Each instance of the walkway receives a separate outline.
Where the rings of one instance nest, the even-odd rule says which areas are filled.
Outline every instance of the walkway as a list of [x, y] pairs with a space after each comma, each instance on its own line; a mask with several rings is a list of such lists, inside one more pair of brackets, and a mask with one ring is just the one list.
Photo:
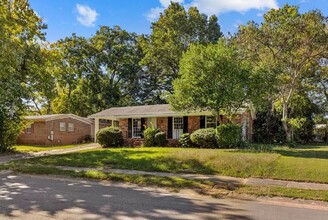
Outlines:
[[328, 190], [328, 184], [312, 183], [291, 181], [277, 180], [270, 179], [248, 178], [242, 178], [214, 175], [190, 174], [181, 174], [158, 172], [150, 172], [134, 170], [111, 169], [95, 168], [70, 167], [62, 166], [56, 166], [58, 169], [82, 171], [95, 170], [111, 173], [142, 175], [148, 175], [166, 177], [178, 177], [186, 179], [199, 180], [209, 180], [218, 183], [238, 185], [243, 185], [266, 186], [273, 186], [291, 188], [303, 189], [324, 190]]

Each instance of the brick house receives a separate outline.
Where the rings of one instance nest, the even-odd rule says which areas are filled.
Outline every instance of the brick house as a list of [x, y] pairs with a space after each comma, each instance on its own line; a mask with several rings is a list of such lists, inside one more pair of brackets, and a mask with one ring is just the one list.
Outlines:
[[46, 145], [62, 145], [79, 143], [84, 141], [87, 139], [94, 139], [94, 124], [93, 120], [86, 118], [80, 117], [76, 115], [72, 114], [56, 114], [53, 115], [29, 116], [25, 117], [28, 125], [22, 132], [17, 140], [17, 144]]
[[[142, 144], [143, 138], [143, 130], [152, 124], [154, 126], [167, 134], [167, 138], [170, 144], [178, 143], [177, 141], [183, 133], [191, 133], [196, 130], [202, 128], [216, 127], [221, 120], [222, 123], [227, 122], [227, 118], [222, 114], [219, 121], [217, 117], [213, 116], [211, 112], [196, 112], [185, 114], [170, 110], [169, 104], [162, 104], [160, 105], [150, 105], [126, 107], [114, 107], [92, 115], [88, 117], [95, 119], [95, 135], [99, 129], [99, 120], [104, 119], [111, 120], [113, 125], [120, 128], [122, 130], [125, 143], [133, 146]], [[236, 123], [242, 124], [242, 134], [244, 140], [252, 140], [252, 134], [254, 114], [247, 108], [239, 110], [232, 120]]]

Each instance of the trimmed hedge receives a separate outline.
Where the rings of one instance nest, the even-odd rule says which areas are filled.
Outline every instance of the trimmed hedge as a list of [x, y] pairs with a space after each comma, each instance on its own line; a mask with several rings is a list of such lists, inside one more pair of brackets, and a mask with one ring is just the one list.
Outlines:
[[155, 135], [155, 139], [156, 145], [163, 147], [167, 145], [166, 133], [164, 132], [159, 132]]
[[239, 147], [242, 142], [241, 135], [241, 125], [235, 124], [220, 124], [216, 129], [216, 136], [219, 147], [228, 148]]
[[97, 133], [96, 138], [97, 136], [97, 141], [101, 146], [105, 148], [108, 147], [119, 147], [123, 146], [123, 137], [122, 132], [119, 128], [111, 127], [105, 127], [107, 128], [100, 129]]
[[216, 141], [216, 132], [214, 128], [208, 128], [204, 129], [199, 129], [194, 132], [190, 135], [191, 142], [197, 146], [203, 148], [214, 148], [217, 146]]

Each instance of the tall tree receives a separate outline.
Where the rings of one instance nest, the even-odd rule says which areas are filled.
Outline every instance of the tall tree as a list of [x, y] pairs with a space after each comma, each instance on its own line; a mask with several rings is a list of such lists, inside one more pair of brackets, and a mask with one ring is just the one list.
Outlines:
[[328, 34], [326, 26], [328, 20], [317, 10], [301, 14], [298, 7], [286, 5], [283, 8], [270, 10], [264, 17], [264, 22], [260, 25], [253, 22], [240, 26], [239, 30], [235, 37], [237, 46], [244, 59], [248, 60], [254, 68], [254, 73], [261, 73], [255, 76], [262, 78], [266, 83], [267, 96], [271, 97], [276, 106], [281, 104], [282, 122], [287, 137], [287, 141], [292, 141], [292, 135], [293, 125], [295, 121], [292, 117], [291, 111], [292, 103], [298, 92], [304, 89], [306, 80], [312, 77], [314, 72], [313, 69], [317, 68], [319, 60], [327, 56], [328, 38]]
[[139, 64], [142, 57], [142, 52], [138, 42], [138, 36], [134, 33], [130, 33], [117, 26], [113, 28], [102, 26], [93, 37], [89, 39], [73, 36], [57, 42], [55, 46], [61, 57], [60, 67], [56, 75], [57, 81], [57, 89], [58, 97], [53, 100], [53, 106], [54, 112], [68, 112], [77, 114], [82, 116], [86, 116], [112, 106], [140, 104], [139, 96], [140, 90], [140, 82], [143, 71]]
[[152, 32], [149, 36], [142, 38], [142, 48], [145, 55], [141, 63], [141, 64], [145, 66], [149, 74], [149, 80], [153, 80], [145, 93], [150, 93], [156, 97], [148, 97], [149, 99], [153, 99], [157, 97], [165, 91], [172, 92], [172, 81], [178, 77], [179, 67], [179, 63], [184, 52], [188, 49], [190, 44], [195, 43], [205, 44], [216, 43], [222, 35], [217, 17], [213, 15], [209, 19], [205, 14], [201, 14], [196, 7], [190, 7], [187, 12], [179, 3], [172, 2], [156, 22], [152, 23]]
[[22, 124], [22, 116], [26, 108], [25, 101], [29, 99], [27, 90], [34, 71], [37, 65], [37, 59], [40, 49], [37, 42], [43, 40], [43, 36], [42, 29], [45, 28], [41, 20], [30, 7], [28, 1], [24, 0], [18, 1], [4, 0], [0, 2], [0, 30], [1, 34], [0, 39], [1, 42], [0, 47], [0, 125], [0, 151], [4, 151], [9, 149], [15, 141], [20, 132]]
[[180, 78], [176, 79], [173, 84], [174, 90], [173, 94], [169, 96], [168, 101], [174, 110], [183, 111], [212, 111], [214, 115], [219, 115], [223, 112], [229, 116], [231, 116], [243, 106], [247, 100], [247, 91], [248, 71], [243, 67], [236, 54], [225, 41], [221, 40], [218, 44], [211, 44], [206, 46], [202, 45], [191, 45], [190, 49], [184, 54], [180, 64]]

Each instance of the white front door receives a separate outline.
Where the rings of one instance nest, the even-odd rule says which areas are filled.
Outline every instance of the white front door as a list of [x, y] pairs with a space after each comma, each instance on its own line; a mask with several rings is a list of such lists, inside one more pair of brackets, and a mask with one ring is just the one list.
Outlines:
[[173, 120], [173, 139], [179, 139], [180, 137], [183, 133], [183, 126], [184, 128], [183, 121], [183, 117], [174, 117]]

